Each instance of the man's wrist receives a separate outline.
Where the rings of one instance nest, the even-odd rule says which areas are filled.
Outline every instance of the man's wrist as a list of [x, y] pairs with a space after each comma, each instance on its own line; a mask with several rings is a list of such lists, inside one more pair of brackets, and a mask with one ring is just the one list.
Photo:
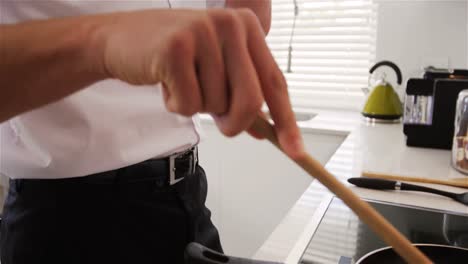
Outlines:
[[113, 78], [106, 68], [105, 61], [105, 53], [106, 39], [107, 41], [105, 30], [107, 22], [108, 23], [110, 15], [104, 15], [100, 16], [92, 16], [79, 18], [83, 21], [80, 23], [81, 31], [81, 38], [83, 39], [81, 47], [85, 65], [90, 71], [94, 75], [101, 80], [111, 78]]

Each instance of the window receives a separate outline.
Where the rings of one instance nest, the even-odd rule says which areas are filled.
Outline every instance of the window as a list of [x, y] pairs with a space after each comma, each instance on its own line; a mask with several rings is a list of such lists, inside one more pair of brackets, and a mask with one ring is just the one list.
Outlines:
[[362, 106], [364, 96], [361, 88], [367, 87], [368, 77], [368, 70], [375, 58], [376, 34], [376, 7], [372, 0], [272, 0], [272, 26], [267, 41], [278, 64], [285, 74], [288, 83], [292, 103], [295, 108], [315, 108], [358, 109]]

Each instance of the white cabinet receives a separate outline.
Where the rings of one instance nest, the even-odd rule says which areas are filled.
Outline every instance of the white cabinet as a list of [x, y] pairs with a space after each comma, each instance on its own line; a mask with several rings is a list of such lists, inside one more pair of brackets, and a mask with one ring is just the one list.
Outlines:
[[[227, 254], [245, 257], [251, 257], [267, 238], [287, 212], [311, 183], [312, 179], [296, 165], [266, 141], [258, 141], [245, 134], [232, 138], [226, 138], [219, 133], [214, 124], [203, 124], [206, 135], [199, 148], [201, 165], [205, 168], [209, 182], [207, 206], [212, 210], [214, 222], [219, 229], [224, 249]], [[344, 139], [344, 136], [308, 133], [304, 137], [307, 150], [323, 164], [329, 159]]]

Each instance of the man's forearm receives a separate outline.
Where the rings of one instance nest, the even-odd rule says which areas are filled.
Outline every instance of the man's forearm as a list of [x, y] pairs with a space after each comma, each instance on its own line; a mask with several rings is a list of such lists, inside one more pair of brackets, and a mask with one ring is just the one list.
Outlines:
[[[92, 34], [94, 27], [99, 21], [99, 17], [79, 17], [40, 21], [36, 21], [12, 25], [0, 25], [0, 123], [19, 114], [58, 100], [91, 84], [107, 77], [102, 61], [100, 47], [93, 46], [96, 42], [92, 41]], [[226, 7], [239, 8], [243, 7], [252, 9], [259, 19], [265, 32], [268, 33], [271, 21], [271, 0], [226, 0]]]
[[259, 19], [266, 34], [269, 32], [271, 24], [271, 0], [226, 0], [226, 7], [235, 8], [249, 8], [256, 14]]
[[104, 78], [104, 72], [99, 64], [100, 58], [92, 53], [91, 41], [90, 37], [93, 30], [91, 19], [77, 18], [30, 22], [13, 25], [0, 25], [0, 123], [16, 115], [57, 100], [76, 91]]

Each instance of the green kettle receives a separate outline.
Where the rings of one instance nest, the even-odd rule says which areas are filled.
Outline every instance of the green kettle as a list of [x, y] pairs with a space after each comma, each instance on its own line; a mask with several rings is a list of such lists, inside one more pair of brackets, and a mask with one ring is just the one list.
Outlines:
[[[363, 116], [364, 116], [372, 121], [398, 121], [402, 118], [403, 107], [399, 97], [395, 90], [390, 83], [385, 80], [386, 76], [385, 71], [382, 75], [374, 84], [371, 84], [372, 75], [376, 69], [382, 66], [387, 66], [391, 68], [396, 72], [398, 85], [401, 85], [402, 81], [402, 75], [400, 70], [396, 64], [390, 61], [382, 61], [375, 64], [369, 71], [369, 87], [374, 86], [374, 88], [364, 88], [363, 90], [368, 96], [362, 112]], [[369, 94], [369, 89], [371, 90]]]

